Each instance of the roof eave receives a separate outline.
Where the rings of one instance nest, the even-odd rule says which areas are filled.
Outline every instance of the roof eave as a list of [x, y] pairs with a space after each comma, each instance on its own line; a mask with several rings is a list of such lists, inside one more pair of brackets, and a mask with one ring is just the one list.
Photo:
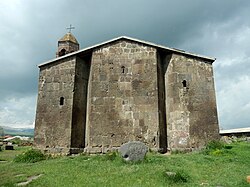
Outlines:
[[54, 59], [50, 60], [38, 65], [38, 67], [42, 67], [43, 66], [54, 62], [71, 56], [91, 50], [93, 50], [98, 47], [100, 47], [107, 44], [123, 39], [133, 41], [144, 44], [154, 47], [169, 51], [177, 53], [186, 55], [204, 59], [210, 61], [212, 64], [216, 59], [217, 58], [209, 57], [192, 53], [181, 50], [160, 45], [146, 41], [141, 40], [125, 36], [121, 36], [98, 44], [82, 49], [68, 54]]
[[227, 134], [242, 133], [250, 133], [250, 127], [246, 127], [248, 128], [244, 128], [232, 129], [224, 130], [220, 130], [220, 134]]
[[158, 48], [165, 50], [171, 51], [174, 52], [181, 54], [184, 54], [190, 56], [194, 56], [196, 57], [205, 59], [210, 61], [213, 62], [217, 59], [213, 57], [203, 56], [205, 55], [199, 55], [194, 53], [186, 52], [186, 51], [173, 48], [168, 47], [161, 45], [153, 43], [146, 41], [141, 40], [132, 38], [130, 37], [125, 36], [121, 36], [121, 38], [127, 39], [133, 41], [135, 41], [139, 43], [145, 44]]

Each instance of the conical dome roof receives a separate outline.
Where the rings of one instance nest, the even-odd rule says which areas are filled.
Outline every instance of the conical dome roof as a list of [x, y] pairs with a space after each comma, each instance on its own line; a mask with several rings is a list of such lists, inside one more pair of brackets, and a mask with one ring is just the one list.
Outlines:
[[69, 32], [65, 34], [59, 41], [59, 42], [62, 41], [70, 41], [74, 43], [79, 44], [75, 37], [74, 36], [71, 32]]

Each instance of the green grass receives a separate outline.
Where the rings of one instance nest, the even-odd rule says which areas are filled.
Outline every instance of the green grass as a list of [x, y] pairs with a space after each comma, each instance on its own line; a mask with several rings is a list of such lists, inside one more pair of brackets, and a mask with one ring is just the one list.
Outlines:
[[[54, 159], [49, 159], [34, 163], [17, 163], [13, 162], [15, 155], [27, 150], [27, 148], [19, 148], [14, 151], [5, 151], [0, 152], [0, 159], [8, 160], [5, 162], [0, 162], [0, 186], [14, 186], [19, 182], [26, 181], [27, 177], [36, 175], [43, 174], [41, 177], [31, 182], [28, 186], [58, 187], [65, 186], [115, 186], [158, 186], [182, 186], [186, 187], [199, 186], [214, 186], [233, 187], [237, 186], [242, 187], [249, 187], [250, 185], [246, 181], [246, 176], [250, 175], [250, 144], [241, 142], [239, 143], [234, 143], [230, 149], [223, 150], [223, 154], [212, 154], [196, 153], [178, 154], [167, 156], [153, 153], [149, 153], [145, 161], [138, 163], [124, 163], [116, 154], [88, 156], [84, 155], [72, 157], [62, 157]], [[172, 172], [176, 173], [176, 177], [172, 178], [166, 175], [166, 172]]]
[[[22, 147], [14, 146], [14, 150], [4, 150], [4, 149], [2, 146], [2, 151], [0, 153], [0, 161], [12, 161], [15, 157], [15, 156], [20, 154], [29, 149], [31, 147]], [[1, 169], [1, 164], [0, 167]]]

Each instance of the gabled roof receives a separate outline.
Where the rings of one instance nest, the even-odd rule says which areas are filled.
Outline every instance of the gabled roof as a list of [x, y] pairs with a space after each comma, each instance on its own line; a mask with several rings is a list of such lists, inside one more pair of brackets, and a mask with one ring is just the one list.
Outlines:
[[201, 58], [210, 61], [211, 63], [215, 61], [216, 59], [214, 58], [196, 54], [173, 48], [168, 47], [160, 45], [146, 41], [141, 40], [125, 36], [122, 36], [115, 38], [98, 44], [82, 49], [68, 54], [51, 60], [38, 65], [40, 67], [54, 62], [71, 56], [79, 54], [89, 52], [87, 51], [91, 51], [97, 48], [107, 44], [121, 40], [128, 40], [134, 42], [136, 42], [142, 44], [147, 45], [160, 49], [171, 52], [185, 55], [192, 56], [197, 58]]

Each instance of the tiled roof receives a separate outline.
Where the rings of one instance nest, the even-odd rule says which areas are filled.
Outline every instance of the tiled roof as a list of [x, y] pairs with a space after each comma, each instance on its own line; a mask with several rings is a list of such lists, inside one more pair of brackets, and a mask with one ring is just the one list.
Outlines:
[[78, 42], [72, 33], [69, 32], [65, 34], [59, 41], [59, 42], [66, 41], [70, 41], [74, 43], [77, 43], [78, 45]]

